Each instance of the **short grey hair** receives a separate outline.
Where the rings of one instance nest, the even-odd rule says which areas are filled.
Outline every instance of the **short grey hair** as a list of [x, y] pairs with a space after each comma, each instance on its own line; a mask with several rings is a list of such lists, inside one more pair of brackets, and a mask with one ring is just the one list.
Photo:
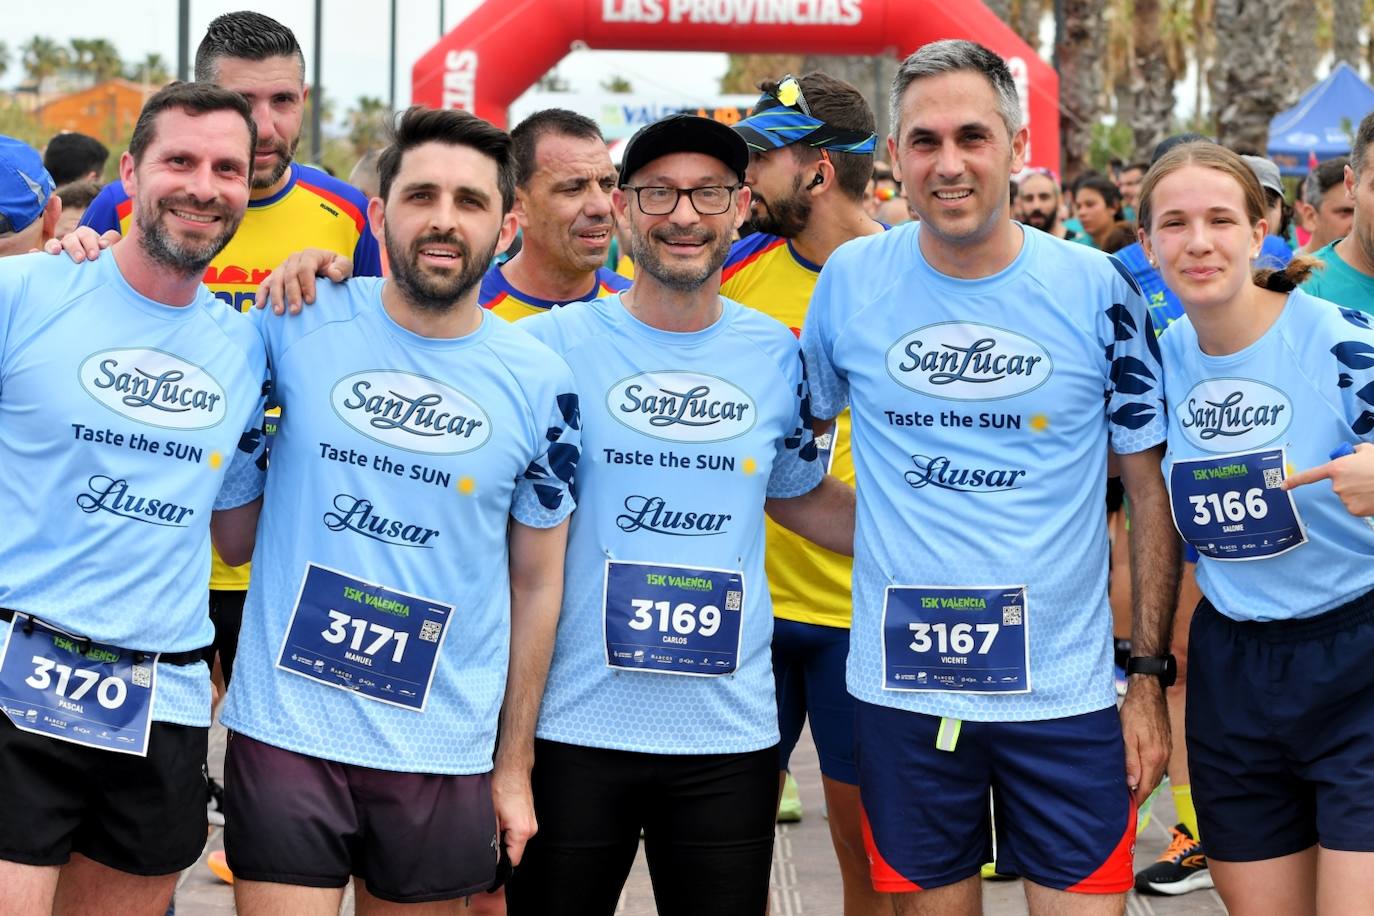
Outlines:
[[1322, 204], [1325, 194], [1333, 187], [1343, 183], [1345, 166], [1350, 162], [1349, 157], [1341, 156], [1320, 163], [1308, 173], [1301, 186], [1301, 199], [1310, 206], [1317, 208]]
[[902, 101], [907, 90], [915, 80], [955, 72], [966, 71], [978, 73], [986, 77], [995, 91], [999, 112], [1010, 136], [1014, 136], [1022, 125], [1022, 113], [1020, 101], [1014, 81], [1004, 60], [988, 48], [971, 41], [951, 39], [928, 43], [906, 58], [899, 66], [894, 77], [890, 98], [890, 124], [893, 137], [899, 139]]

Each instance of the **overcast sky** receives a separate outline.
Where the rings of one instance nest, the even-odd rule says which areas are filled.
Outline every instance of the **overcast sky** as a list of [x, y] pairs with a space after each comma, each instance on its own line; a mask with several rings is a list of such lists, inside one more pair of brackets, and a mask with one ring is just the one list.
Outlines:
[[[61, 0], [50, 5], [40, 0], [6, 0], [4, 37], [11, 51], [10, 69], [0, 84], [11, 88], [24, 77], [17, 48], [38, 33], [65, 44], [72, 38], [107, 38], [127, 61], [141, 60], [149, 52], [161, 53], [175, 74], [177, 47], [177, 0]], [[386, 99], [388, 95], [389, 3], [384, 0], [324, 0], [322, 83], [335, 100], [338, 119], [361, 95]], [[574, 90], [596, 91], [599, 82], [614, 73], [629, 79], [637, 93], [668, 93], [690, 102], [714, 96], [727, 63], [725, 55], [595, 51], [575, 51], [558, 68]], [[307, 80], [314, 69], [313, 0], [280, 0], [254, 5], [250, 0], [190, 0], [190, 51], [191, 55], [209, 22], [219, 14], [247, 7], [265, 11], [295, 31], [307, 58]], [[400, 0], [398, 5], [397, 107], [410, 104], [410, 70], [415, 61], [439, 39], [439, 1], [435, 0]], [[444, 4], [446, 27], [452, 30], [481, 0], [447, 0]]]

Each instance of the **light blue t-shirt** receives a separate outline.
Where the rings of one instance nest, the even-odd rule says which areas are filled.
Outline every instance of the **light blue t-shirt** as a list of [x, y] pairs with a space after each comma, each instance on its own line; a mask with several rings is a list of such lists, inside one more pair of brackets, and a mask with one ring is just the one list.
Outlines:
[[[382, 279], [360, 278], [341, 285], [323, 285], [316, 305], [289, 319], [254, 313], [270, 357], [274, 396], [284, 411], [273, 445], [234, 678], [221, 718], [227, 727], [271, 745], [333, 761], [399, 772], [466, 774], [489, 771], [509, 660], [510, 600], [507, 530], [510, 519], [532, 527], [552, 527], [574, 509], [569, 487], [579, 450], [578, 405], [567, 365], [543, 345], [486, 312], [477, 331], [457, 339], [423, 338], [394, 323], [381, 304]], [[318, 640], [322, 626], [287, 637], [309, 564], [418, 599], [396, 598], [409, 618], [428, 602], [450, 607], [422, 709], [367, 696], [278, 667], [279, 658], [293, 658], [302, 636]], [[360, 679], [378, 649], [348, 642]], [[413, 661], [428, 635], [420, 630], [400, 654]], [[330, 608], [351, 610], [350, 601], [332, 593]], [[397, 648], [383, 638], [385, 654]]]
[[[583, 459], [578, 469], [578, 510], [572, 519], [558, 637], [537, 732], [544, 739], [583, 746], [662, 754], [737, 753], [762, 749], [779, 741], [770, 652], [773, 613], [764, 571], [764, 498], [790, 498], [810, 492], [823, 477], [810, 427], [806, 382], [796, 337], [778, 321], [723, 297], [723, 315], [707, 329], [690, 333], [663, 332], [638, 321], [615, 295], [525, 319], [518, 324], [568, 360], [583, 401]], [[721, 604], [719, 619], [740, 615], [734, 673], [708, 677], [613, 666], [603, 621], [609, 561], [666, 565], [711, 571], [676, 573], [685, 580], [743, 576], [738, 608]], [[678, 619], [671, 630], [648, 629], [645, 640], [673, 647]]]
[[[0, 468], [0, 570], [0, 607], [29, 613], [66, 631], [127, 649], [178, 654], [210, 645], [214, 632], [206, 610], [209, 563], [209, 524], [212, 510], [239, 504], [220, 491], [228, 468], [253, 465], [259, 451], [265, 357], [252, 326], [202, 286], [195, 301], [186, 307], [170, 307], [142, 296], [125, 281], [112, 254], [80, 265], [43, 253], [0, 260]], [[158, 665], [153, 720], [196, 726], [209, 725], [211, 699], [206, 665]], [[8, 638], [8, 625], [0, 627], [0, 652]]]
[[[1255, 343], [1229, 356], [1208, 356], [1199, 349], [1196, 331], [1186, 317], [1170, 327], [1160, 340], [1167, 376], [1166, 390], [1169, 412], [1169, 449], [1162, 467], [1168, 480], [1173, 463], [1180, 460], [1285, 449], [1289, 468], [1302, 469], [1326, 463], [1335, 446], [1374, 440], [1374, 335], [1368, 315], [1295, 290], [1275, 323]], [[1374, 532], [1365, 520], [1350, 515], [1325, 481], [1292, 490], [1293, 501], [1306, 529], [1307, 542], [1277, 555], [1246, 561], [1200, 558], [1196, 572], [1200, 587], [1221, 613], [1238, 620], [1276, 620], [1314, 616], [1374, 588]], [[1175, 512], [1193, 512], [1185, 501]]]
[[[988, 278], [961, 281], [934, 271], [920, 252], [918, 223], [842, 245], [825, 264], [802, 336], [816, 417], [829, 419], [851, 404], [858, 501], [854, 578], [854, 613], [847, 678], [850, 693], [867, 703], [976, 721], [1021, 721], [1072, 716], [1112, 705], [1110, 613], [1106, 593], [1108, 547], [1103, 506], [1107, 445], [1120, 454], [1138, 452], [1163, 442], [1165, 428], [1157, 344], [1144, 300], [1125, 268], [1108, 255], [1037, 232], [1023, 232], [1022, 250], [1006, 269]], [[885, 689], [883, 623], [887, 586], [1025, 587], [1026, 602], [1005, 619], [1029, 633], [1029, 693], [997, 694]]]

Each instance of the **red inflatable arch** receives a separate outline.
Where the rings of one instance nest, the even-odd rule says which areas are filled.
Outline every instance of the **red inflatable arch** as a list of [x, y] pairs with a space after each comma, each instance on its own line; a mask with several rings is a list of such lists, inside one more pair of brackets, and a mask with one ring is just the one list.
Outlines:
[[412, 100], [434, 107], [464, 108], [504, 127], [507, 107], [575, 47], [627, 50], [903, 55], [932, 40], [960, 37], [977, 41], [1007, 58], [1019, 87], [1032, 138], [1030, 164], [1059, 169], [1058, 74], [979, 0], [613, 0], [487, 0], [417, 61], [412, 70]]

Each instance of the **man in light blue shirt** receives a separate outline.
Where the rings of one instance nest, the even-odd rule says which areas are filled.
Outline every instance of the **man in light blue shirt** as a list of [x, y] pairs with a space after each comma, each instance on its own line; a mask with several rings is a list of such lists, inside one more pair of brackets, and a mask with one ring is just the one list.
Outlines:
[[501, 849], [516, 863], [534, 826], [529, 783], [534, 728], [558, 614], [573, 472], [579, 457], [579, 406], [568, 367], [552, 350], [478, 306], [479, 283], [492, 255], [514, 236], [514, 160], [509, 136], [467, 112], [408, 110], [379, 162], [381, 196], [368, 209], [373, 231], [386, 244], [392, 276], [320, 287], [317, 305], [295, 319], [254, 312], [271, 364], [274, 399], [283, 409], [267, 475], [245, 471], [240, 482], [263, 506], [238, 662], [221, 720], [232, 731], [226, 761], [227, 804], [226, 849], [239, 913], [256, 914], [336, 908], [351, 877], [360, 900], [412, 903], [459, 899], [494, 886]]
[[852, 490], [822, 473], [811, 429], [806, 378], [796, 338], [784, 324], [719, 295], [721, 267], [750, 203], [743, 180], [749, 154], [742, 137], [710, 119], [676, 115], [642, 129], [626, 148], [615, 203], [632, 236], [637, 279], [627, 292], [525, 318], [518, 324], [568, 360], [581, 393], [584, 458], [578, 469], [578, 504], [570, 532], [563, 609], [537, 735], [533, 790], [540, 828], [508, 890], [512, 916], [613, 912], [642, 835], [661, 910], [699, 913], [760, 913], [766, 908], [776, 801], [778, 728], [769, 650], [773, 618], [764, 568], [764, 512], [845, 554], [852, 545]]
[[225, 474], [258, 462], [265, 362], [261, 343], [246, 320], [230, 312], [199, 282], [206, 266], [231, 238], [246, 209], [255, 130], [248, 106], [239, 95], [201, 84], [173, 84], [148, 99], [120, 165], [122, 186], [134, 203], [131, 230], [104, 259], [83, 264], [39, 254], [0, 261], [0, 499], [0, 569], [0, 618], [0, 882], [6, 908], [47, 913], [58, 900], [99, 900], [111, 913], [162, 914], [180, 871], [195, 862], [205, 842], [203, 763], [210, 717], [210, 685], [202, 654], [214, 635], [204, 604], [212, 528], [217, 544], [245, 513]]
[[[817, 417], [830, 418], [851, 405], [858, 495], [849, 689], [858, 699], [859, 778], [874, 885], [896, 895], [897, 913], [977, 912], [980, 866], [991, 858], [988, 792], [997, 811], [998, 873], [1023, 875], [1031, 912], [1078, 912], [1101, 905], [1080, 894], [1113, 895], [1119, 909], [1133, 880], [1134, 807], [1154, 789], [1168, 754], [1168, 726], [1161, 680], [1144, 672], [1164, 672], [1176, 586], [1177, 550], [1159, 466], [1165, 427], [1158, 349], [1145, 301], [1124, 266], [1108, 255], [1023, 228], [1008, 217], [1007, 176], [1021, 166], [1027, 138], [1014, 83], [1003, 59], [968, 41], [929, 44], [903, 62], [893, 86], [891, 155], [921, 223], [851, 242], [836, 251], [821, 273], [802, 338]], [[1108, 444], [1117, 453], [1131, 504], [1136, 593], [1133, 676], [1119, 720], [1114, 702], [1103, 495]]]

